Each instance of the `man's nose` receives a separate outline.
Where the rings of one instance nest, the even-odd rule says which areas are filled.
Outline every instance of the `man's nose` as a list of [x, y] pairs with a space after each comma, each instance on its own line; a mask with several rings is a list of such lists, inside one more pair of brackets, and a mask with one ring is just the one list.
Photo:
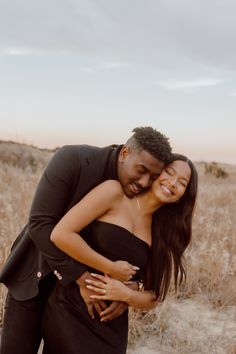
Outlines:
[[147, 174], [143, 175], [143, 176], [139, 178], [138, 182], [139, 184], [142, 188], [146, 188], [151, 186], [151, 181], [152, 183], [151, 177], [148, 175]]

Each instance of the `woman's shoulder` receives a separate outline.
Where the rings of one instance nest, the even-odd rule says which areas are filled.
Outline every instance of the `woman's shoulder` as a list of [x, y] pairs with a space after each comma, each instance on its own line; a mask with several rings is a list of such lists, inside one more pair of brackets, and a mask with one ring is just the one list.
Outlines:
[[110, 191], [111, 192], [115, 195], [119, 196], [123, 196], [124, 194], [123, 188], [122, 187], [119, 181], [110, 179], [105, 181], [100, 184], [101, 187], [108, 192]]
[[116, 180], [107, 180], [103, 182], [102, 182], [89, 193], [93, 198], [97, 198], [105, 204], [114, 205], [114, 203], [118, 202], [123, 198], [124, 194], [123, 188], [122, 187], [120, 183]]

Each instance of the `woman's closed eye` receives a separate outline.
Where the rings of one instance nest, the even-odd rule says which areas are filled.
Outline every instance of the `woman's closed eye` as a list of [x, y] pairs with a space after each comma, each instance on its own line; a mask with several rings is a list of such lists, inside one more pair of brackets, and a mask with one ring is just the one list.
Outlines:
[[165, 171], [168, 175], [173, 176], [174, 175], [174, 171], [172, 169], [168, 168], [166, 168]]
[[180, 180], [178, 181], [180, 185], [181, 183], [181, 187], [182, 185], [185, 189], [187, 187], [187, 183], [185, 181]]

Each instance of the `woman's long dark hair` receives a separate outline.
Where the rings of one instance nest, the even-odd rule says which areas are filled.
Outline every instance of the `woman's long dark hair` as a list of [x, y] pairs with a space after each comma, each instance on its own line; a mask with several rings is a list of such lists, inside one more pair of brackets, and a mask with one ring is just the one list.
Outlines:
[[154, 291], [158, 300], [163, 301], [167, 294], [173, 272], [174, 276], [175, 290], [179, 286], [186, 277], [186, 272], [183, 264], [182, 257], [185, 250], [191, 241], [192, 225], [192, 218], [197, 192], [198, 177], [196, 169], [192, 162], [185, 156], [178, 154], [173, 154], [173, 161], [179, 160], [187, 162], [191, 170], [191, 177], [185, 192], [178, 202], [164, 205], [153, 214], [152, 225], [152, 238], [151, 255], [147, 271], [147, 277], [145, 281], [146, 287]]

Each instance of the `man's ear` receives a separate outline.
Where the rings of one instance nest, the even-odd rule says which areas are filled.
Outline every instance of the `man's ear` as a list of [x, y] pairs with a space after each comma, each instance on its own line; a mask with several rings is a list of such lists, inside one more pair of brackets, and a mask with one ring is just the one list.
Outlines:
[[126, 145], [124, 145], [120, 151], [119, 156], [119, 162], [121, 162], [125, 160], [126, 158], [130, 153], [130, 147]]

